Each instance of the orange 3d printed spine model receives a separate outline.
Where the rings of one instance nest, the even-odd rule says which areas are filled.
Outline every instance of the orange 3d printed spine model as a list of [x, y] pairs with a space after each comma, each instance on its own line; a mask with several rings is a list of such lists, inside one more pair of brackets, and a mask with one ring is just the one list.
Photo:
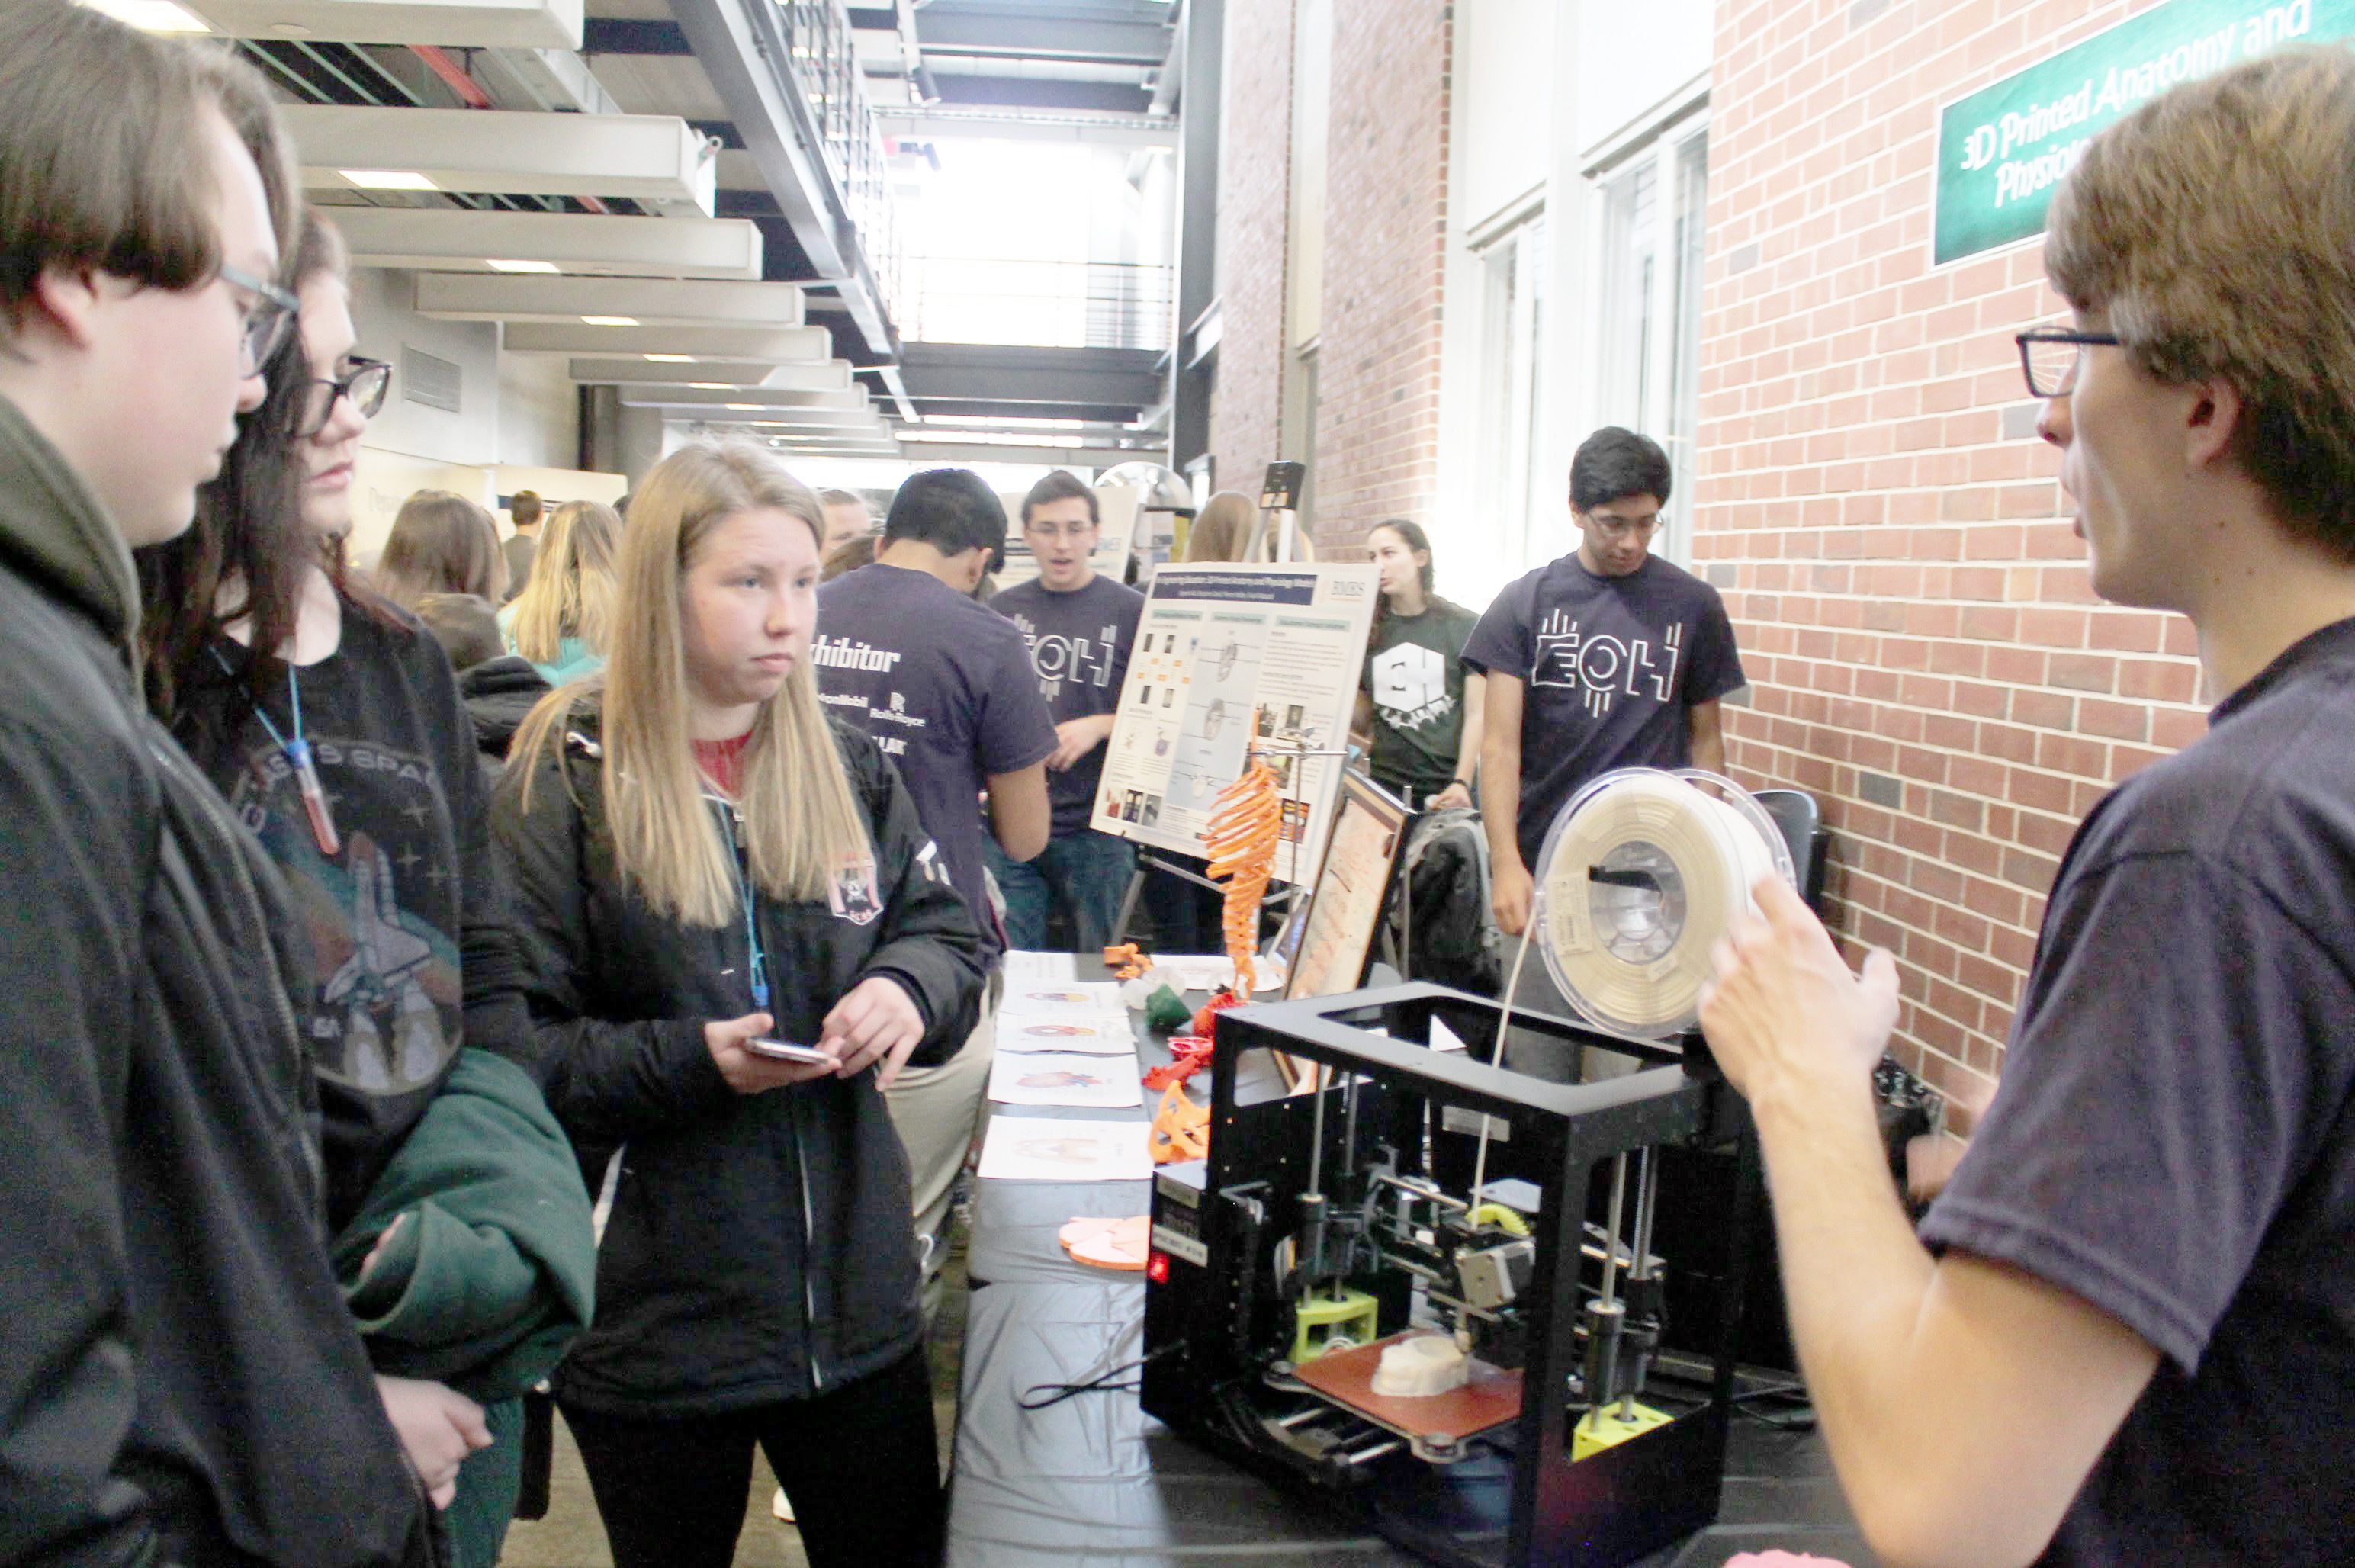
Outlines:
[[1235, 973], [1234, 996], [1248, 1000], [1255, 981], [1252, 961], [1257, 941], [1258, 913], [1273, 869], [1281, 828], [1282, 805], [1276, 776], [1264, 761], [1252, 755], [1241, 778], [1220, 793], [1213, 805], [1210, 821], [1202, 837], [1210, 855], [1208, 874], [1214, 880], [1224, 879], [1223, 933]]

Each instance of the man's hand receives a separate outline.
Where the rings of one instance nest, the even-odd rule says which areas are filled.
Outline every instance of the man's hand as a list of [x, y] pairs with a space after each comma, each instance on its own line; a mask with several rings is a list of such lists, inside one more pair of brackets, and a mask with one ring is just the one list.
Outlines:
[[1473, 803], [1469, 786], [1463, 780], [1455, 780], [1435, 795], [1427, 797], [1424, 804], [1427, 809], [1469, 808]]
[[1764, 917], [1741, 915], [1715, 949], [1716, 976], [1703, 991], [1700, 1018], [1706, 1036], [1729, 1081], [1753, 1101], [1825, 1085], [1845, 1088], [1868, 1076], [1881, 1059], [1898, 1016], [1898, 979], [1892, 955], [1878, 948], [1869, 955], [1860, 978], [1851, 975], [1827, 932], [1795, 892], [1771, 874], [1758, 881], [1752, 893]]
[[1492, 861], [1492, 906], [1499, 929], [1505, 935], [1517, 937], [1522, 934], [1529, 921], [1534, 897], [1534, 882], [1531, 875], [1516, 856], [1509, 863], [1500, 859]]
[[406, 1455], [437, 1509], [446, 1509], [454, 1499], [460, 1464], [470, 1454], [493, 1443], [480, 1405], [438, 1382], [378, 1375], [376, 1380], [380, 1399]]
[[1109, 737], [1113, 728], [1115, 715], [1108, 713], [1064, 720], [1055, 726], [1058, 741], [1057, 749], [1046, 760], [1046, 767], [1052, 772], [1068, 771]]
[[[704, 1025], [704, 1040], [725, 1082], [739, 1094], [751, 1095], [822, 1077], [837, 1071], [833, 1063], [799, 1063], [762, 1056], [746, 1049], [745, 1040], [766, 1037], [774, 1026], [771, 1014], [760, 1012], [728, 1020], [709, 1020]], [[817, 1049], [827, 1050], [821, 1040]]]
[[837, 1004], [822, 1022], [819, 1047], [842, 1059], [837, 1073], [847, 1078], [879, 1060], [884, 1063], [878, 1075], [877, 1087], [887, 1090], [896, 1081], [907, 1059], [923, 1036], [923, 1017], [900, 985], [886, 976], [873, 976], [859, 983]]

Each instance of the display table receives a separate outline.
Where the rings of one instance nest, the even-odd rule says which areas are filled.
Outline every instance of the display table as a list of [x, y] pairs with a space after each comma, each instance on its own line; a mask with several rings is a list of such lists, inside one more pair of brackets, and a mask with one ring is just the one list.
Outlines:
[[[951, 1493], [948, 1559], [951, 1568], [1155, 1568], [1163, 1564], [1231, 1562], [1330, 1565], [1413, 1564], [1415, 1559], [1311, 1500], [1279, 1489], [1185, 1443], [1140, 1410], [1132, 1371], [1115, 1379], [1123, 1387], [1082, 1392], [1035, 1411], [1021, 1408], [1028, 1391], [1087, 1381], [1143, 1356], [1144, 1277], [1093, 1269], [1071, 1260], [1056, 1234], [1072, 1217], [1143, 1215], [1149, 1208], [1149, 1181], [1069, 1183], [983, 1179], [974, 1188], [968, 1259], [971, 1284]], [[1777, 1548], [1838, 1559], [1859, 1568], [1871, 1563], [1836, 1489], [1819, 1436], [1735, 1421], [1720, 1524], [1645, 1563], [1644, 1568], [1715, 1568], [1741, 1552]], [[1125, 1111], [1019, 1106], [1014, 1115], [1089, 1120], [1148, 1119], [1158, 1095], [1147, 1090], [1145, 1107]], [[1133, 1014], [1142, 1068], [1168, 1061], [1167, 1048]], [[1102, 966], [1082, 958], [1080, 978], [1104, 978]]]

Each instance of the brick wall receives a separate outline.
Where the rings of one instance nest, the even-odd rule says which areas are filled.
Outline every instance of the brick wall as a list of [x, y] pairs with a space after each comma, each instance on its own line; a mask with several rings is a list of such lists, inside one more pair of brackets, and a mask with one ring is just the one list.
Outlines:
[[1696, 565], [1724, 590], [1754, 687], [1754, 706], [1731, 714], [1730, 763], [1745, 782], [1795, 784], [1817, 794], [1837, 835], [1830, 889], [1843, 937], [1893, 949], [1904, 977], [1900, 1054], [1950, 1090], [1996, 1070], [2058, 859], [2078, 819], [2110, 785], [2204, 730], [2190, 626], [2178, 617], [2106, 607], [2094, 599], [2057, 482], [2058, 453], [2037, 439], [2010, 334], [2064, 310], [2044, 283], [2038, 244], [1933, 269], [1928, 250], [1936, 107], [2143, 7], [2075, 0], [1727, 0], [1720, 10], [1711, 110], [1708, 268], [1703, 325]]
[[1278, 454], [1285, 339], [1294, 21], [1293, 0], [1228, 0], [1225, 12], [1224, 108], [1221, 124], [1218, 230], [1222, 329], [1211, 418], [1210, 443], [1217, 485], [1258, 496], [1261, 475]]
[[1340, 0], [1333, 41], [1316, 452], [1316, 532], [1321, 545], [1356, 547], [1369, 527], [1391, 515], [1430, 516], [1435, 500], [1438, 453], [1441, 320], [1453, 7], [1437, 0]]

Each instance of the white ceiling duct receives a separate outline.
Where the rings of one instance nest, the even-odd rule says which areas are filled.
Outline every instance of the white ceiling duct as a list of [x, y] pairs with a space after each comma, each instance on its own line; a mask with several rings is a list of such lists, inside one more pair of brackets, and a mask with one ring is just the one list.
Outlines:
[[629, 277], [683, 277], [760, 281], [762, 240], [756, 224], [742, 219], [650, 218], [430, 208], [336, 206], [324, 210], [342, 232], [356, 265], [494, 272], [498, 261], [545, 263], [562, 272]]
[[306, 187], [322, 190], [386, 188], [380, 176], [389, 172], [423, 180], [423, 188], [457, 192], [600, 197], [691, 204], [707, 217], [714, 212], [716, 165], [708, 141], [683, 119], [656, 115], [572, 114], [298, 104], [282, 106], [280, 112], [294, 140]]
[[419, 315], [439, 320], [579, 324], [586, 317], [629, 317], [646, 326], [716, 326], [792, 327], [805, 325], [802, 290], [793, 283], [423, 272], [417, 277], [416, 308]]
[[711, 382], [749, 389], [812, 391], [849, 389], [854, 387], [849, 361], [837, 359], [822, 364], [772, 365], [762, 361], [714, 360], [682, 363], [606, 357], [572, 359], [567, 368], [570, 379], [582, 384], [669, 385]]
[[[831, 336], [823, 327], [806, 326], [776, 329], [737, 327], [666, 327], [511, 323], [503, 329], [502, 346], [506, 352], [574, 357], [667, 352], [732, 360], [765, 359], [779, 363], [822, 363], [835, 357]], [[678, 380], [701, 379], [682, 373]]]
[[224, 34], [250, 38], [470, 48], [580, 48], [583, 38], [584, 0], [178, 0], [180, 4]]

